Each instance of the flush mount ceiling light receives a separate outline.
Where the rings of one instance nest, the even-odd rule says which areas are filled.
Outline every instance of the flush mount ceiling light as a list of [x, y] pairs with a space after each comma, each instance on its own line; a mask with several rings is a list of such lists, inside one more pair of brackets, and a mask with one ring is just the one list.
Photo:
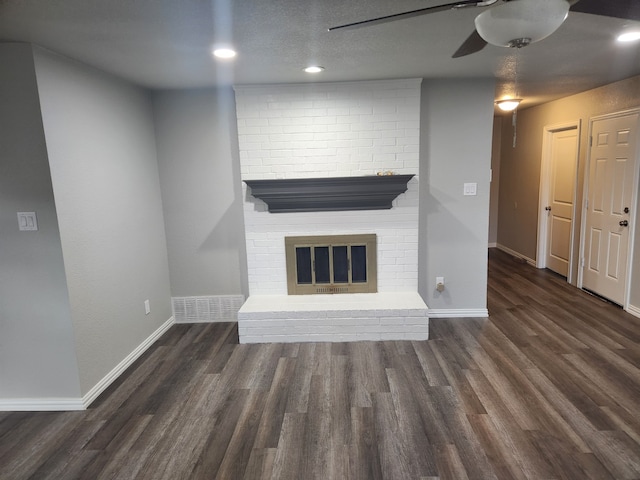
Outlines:
[[635, 30], [637, 31], [628, 31], [621, 34], [616, 39], [620, 42], [631, 42], [640, 40], [640, 30]]
[[515, 110], [521, 102], [523, 100], [519, 99], [503, 99], [505, 100], [500, 100], [495, 102], [498, 107], [499, 108], [503, 111], [508, 112]]
[[550, 35], [557, 30], [567, 17], [570, 5], [566, 0], [520, 0], [507, 2], [484, 11], [475, 18], [475, 25], [478, 33], [487, 43], [498, 46], [520, 48], [543, 39]]
[[304, 72], [309, 73], [319, 73], [325, 70], [325, 68], [321, 66], [309, 66], [305, 68], [304, 67]]
[[237, 55], [236, 51], [230, 48], [215, 48], [212, 53], [216, 57], [222, 59], [229, 59], [233, 58]]

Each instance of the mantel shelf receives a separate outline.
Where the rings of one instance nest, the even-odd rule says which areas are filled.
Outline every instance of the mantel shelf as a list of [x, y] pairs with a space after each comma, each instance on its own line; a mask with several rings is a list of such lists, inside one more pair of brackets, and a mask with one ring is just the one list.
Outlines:
[[406, 191], [408, 183], [414, 175], [374, 175], [366, 176], [289, 179], [249, 180], [244, 181], [251, 189], [251, 195], [262, 200], [267, 204], [269, 212], [276, 213], [291, 212], [334, 211], [357, 210], [371, 210], [390, 209], [395, 198]]

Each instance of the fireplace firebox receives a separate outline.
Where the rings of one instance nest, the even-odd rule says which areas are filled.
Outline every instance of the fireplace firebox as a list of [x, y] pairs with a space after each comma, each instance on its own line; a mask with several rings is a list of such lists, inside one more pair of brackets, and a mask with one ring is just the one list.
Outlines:
[[285, 237], [285, 246], [287, 269], [287, 278], [288, 294], [293, 295], [347, 293], [377, 293], [376, 234], [356, 234], [354, 235], [305, 236]]

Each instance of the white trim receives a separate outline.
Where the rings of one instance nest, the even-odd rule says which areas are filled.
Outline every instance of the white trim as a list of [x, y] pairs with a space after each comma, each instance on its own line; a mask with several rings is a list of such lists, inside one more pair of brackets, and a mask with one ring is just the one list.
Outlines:
[[174, 317], [172, 316], [145, 340], [100, 381], [86, 394], [82, 397], [58, 398], [30, 398], [0, 399], [0, 411], [71, 411], [84, 410], [114, 381], [160, 337], [174, 324]]
[[497, 248], [497, 243], [495, 242], [491, 242], [488, 244], [488, 248]]
[[488, 310], [486, 309], [429, 309], [428, 314], [429, 318], [482, 318], [489, 316]]
[[52, 398], [27, 398], [5, 399], [0, 399], [0, 411], [72, 411], [85, 410], [86, 407], [81, 397], [73, 398], [56, 397]]
[[510, 248], [498, 243], [497, 246], [498, 249], [513, 256], [521, 259], [527, 261], [525, 262], [532, 266], [537, 267], [536, 261], [511, 249]]
[[543, 127], [543, 137], [539, 194], [539, 201], [537, 239], [537, 268], [546, 268], [547, 242], [548, 244], [548, 215], [545, 215], [545, 208], [549, 203], [551, 177], [552, 173], [551, 165], [552, 143], [552, 138], [555, 133], [570, 130], [576, 130], [576, 139], [575, 178], [573, 194], [573, 207], [572, 226], [570, 234], [569, 259], [567, 278], [567, 282], [571, 283], [574, 263], [574, 236], [576, 221], [576, 215], [583, 211], [576, 208], [578, 201], [577, 197], [578, 185], [578, 168], [580, 156], [581, 120], [568, 122]]
[[173, 315], [126, 357], [88, 392], [81, 399], [85, 409], [113, 382], [136, 360], [175, 323]]
[[640, 318], [640, 307], [632, 306], [634, 305], [629, 304], [626, 309], [626, 311], [632, 315], [637, 317]]

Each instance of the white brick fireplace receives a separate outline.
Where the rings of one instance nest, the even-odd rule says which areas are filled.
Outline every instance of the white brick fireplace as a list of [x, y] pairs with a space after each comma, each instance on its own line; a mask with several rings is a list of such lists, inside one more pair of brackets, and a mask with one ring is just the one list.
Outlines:
[[[235, 87], [242, 180], [342, 177], [375, 175], [379, 172], [416, 175], [389, 210], [328, 211], [283, 213], [269, 213], [265, 203], [250, 194], [250, 189], [243, 183], [245, 228], [250, 297], [238, 314], [240, 340], [244, 343], [279, 341], [327, 341], [405, 339], [426, 339], [428, 334], [427, 307], [417, 293], [418, 273], [418, 192], [420, 79], [293, 85], [245, 86]], [[284, 236], [356, 234], [373, 233], [377, 235], [378, 293], [287, 296]]]

